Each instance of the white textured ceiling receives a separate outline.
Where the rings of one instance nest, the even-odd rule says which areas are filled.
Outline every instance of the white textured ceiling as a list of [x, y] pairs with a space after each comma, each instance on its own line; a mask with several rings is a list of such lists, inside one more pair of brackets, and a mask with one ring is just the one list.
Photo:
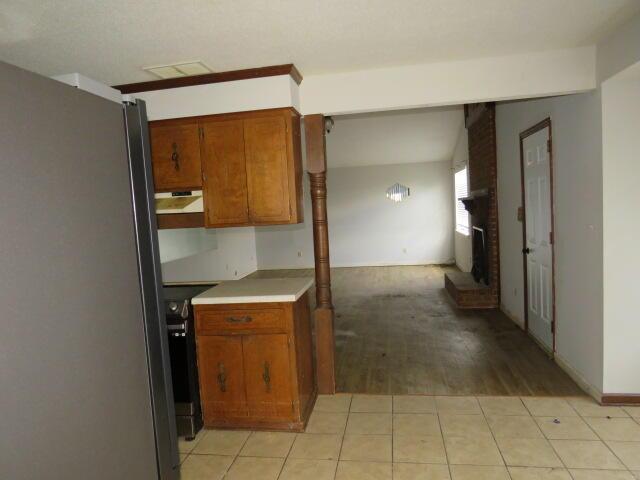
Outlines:
[[330, 134], [326, 138], [328, 168], [352, 167], [442, 161], [451, 161], [457, 139], [463, 124], [463, 107], [454, 107], [433, 108], [351, 115], [333, 117], [335, 124]]
[[591, 44], [640, 9], [639, 0], [213, 0], [0, 0], [0, 59], [48, 75], [78, 72], [110, 84], [149, 80], [155, 78], [140, 68], [154, 65], [201, 60], [216, 71], [295, 62], [304, 75], [371, 68], [566, 48]]

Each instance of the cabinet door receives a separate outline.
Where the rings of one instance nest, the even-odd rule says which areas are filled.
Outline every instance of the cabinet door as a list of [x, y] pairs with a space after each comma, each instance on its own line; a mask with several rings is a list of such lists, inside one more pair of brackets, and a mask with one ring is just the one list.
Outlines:
[[202, 188], [202, 180], [200, 156], [199, 124], [195, 121], [181, 121], [177, 123], [155, 123], [151, 122], [149, 127], [150, 131], [151, 147], [154, 182], [156, 191], [194, 190]]
[[290, 363], [288, 339], [286, 334], [266, 334], [243, 336], [243, 348], [247, 405], [250, 417], [265, 419], [279, 419], [291, 417], [293, 413]]
[[245, 120], [244, 126], [249, 213], [251, 222], [255, 224], [266, 223], [285, 222], [289, 221], [291, 216], [289, 200], [288, 154], [286, 137], [287, 133], [286, 122], [284, 116], [274, 116], [272, 117], [258, 117]]
[[242, 120], [227, 120], [229, 121], [206, 122], [202, 124], [203, 134], [202, 162], [204, 181], [205, 225], [209, 227], [247, 224], [249, 220], [247, 202], [247, 178], [245, 164], [244, 130]]
[[198, 369], [199, 373], [201, 399], [205, 423], [217, 420], [218, 422], [227, 418], [247, 417], [243, 368], [242, 342], [241, 337], [223, 336], [197, 336]]

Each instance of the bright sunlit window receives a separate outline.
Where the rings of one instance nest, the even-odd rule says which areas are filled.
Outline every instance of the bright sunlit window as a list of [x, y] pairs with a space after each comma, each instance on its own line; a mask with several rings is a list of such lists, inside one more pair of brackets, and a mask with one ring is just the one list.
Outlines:
[[468, 196], [468, 182], [467, 167], [455, 173], [455, 188], [456, 222], [456, 231], [465, 235], [469, 235], [469, 215], [465, 208], [463, 203], [457, 199], [463, 198]]

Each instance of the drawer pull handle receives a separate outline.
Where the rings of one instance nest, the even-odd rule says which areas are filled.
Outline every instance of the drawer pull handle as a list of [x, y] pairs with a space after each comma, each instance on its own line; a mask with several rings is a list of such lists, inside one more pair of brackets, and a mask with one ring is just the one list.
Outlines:
[[250, 316], [245, 316], [241, 317], [225, 317], [225, 321], [228, 323], [238, 324], [239, 323], [248, 323], [252, 322], [252, 317]]
[[265, 384], [266, 389], [267, 393], [271, 391], [271, 386], [270, 381], [271, 383], [270, 371], [270, 367], [268, 362], [264, 362], [264, 369], [262, 377]]
[[219, 363], [218, 366], [219, 373], [217, 376], [217, 378], [219, 386], [221, 392], [226, 392], [226, 375], [225, 368], [223, 363]]

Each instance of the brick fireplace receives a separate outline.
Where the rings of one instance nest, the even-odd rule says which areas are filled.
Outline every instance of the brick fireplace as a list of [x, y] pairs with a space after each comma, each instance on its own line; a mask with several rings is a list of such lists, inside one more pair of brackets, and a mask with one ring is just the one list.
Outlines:
[[[471, 232], [476, 232], [476, 241], [472, 241], [475, 277], [469, 273], [455, 272], [445, 274], [445, 287], [459, 308], [497, 308], [499, 304], [500, 281], [497, 202], [497, 160], [495, 130], [495, 106], [491, 103], [465, 105], [465, 126], [468, 130], [469, 150], [469, 196], [462, 201], [470, 214]], [[482, 235], [483, 243], [478, 242], [479, 231]]]

